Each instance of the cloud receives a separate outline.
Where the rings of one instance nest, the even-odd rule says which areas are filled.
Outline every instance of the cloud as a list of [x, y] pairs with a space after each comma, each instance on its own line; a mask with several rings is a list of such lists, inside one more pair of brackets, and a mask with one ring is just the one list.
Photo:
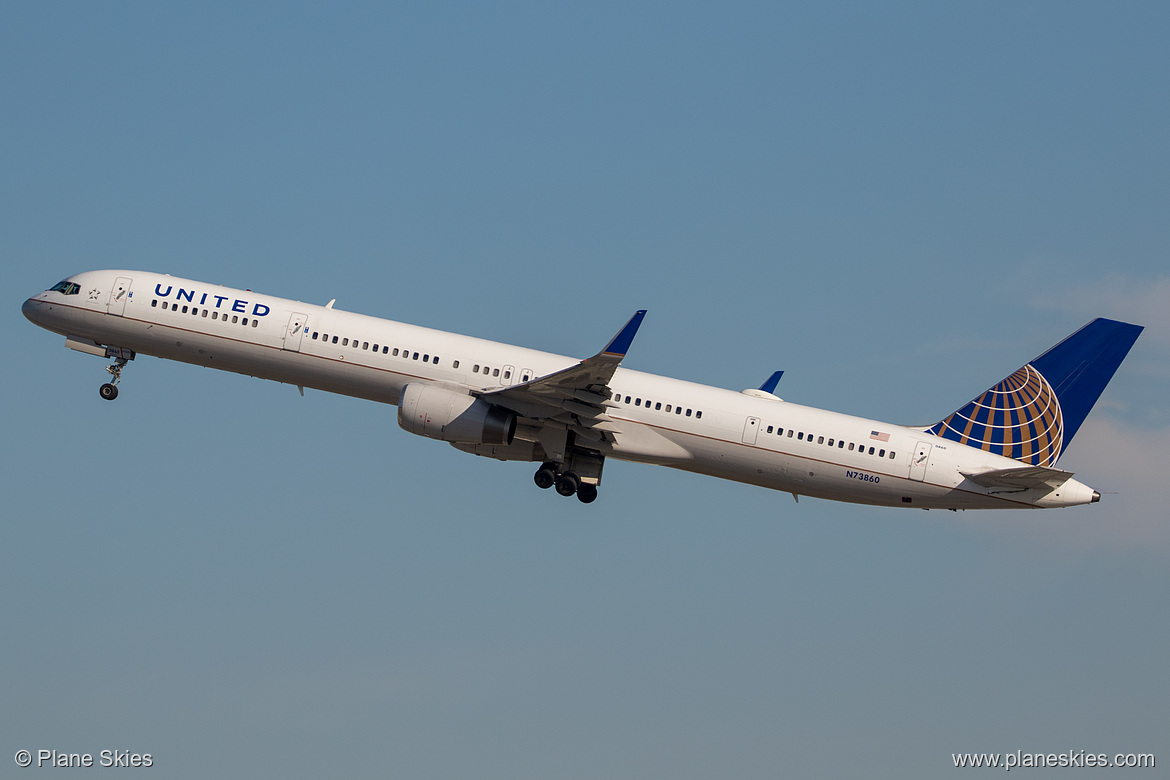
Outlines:
[[988, 532], [1010, 534], [1015, 542], [1023, 540], [1050, 548], [1058, 548], [1074, 555], [1148, 553], [1170, 559], [1170, 525], [1161, 488], [1166, 479], [1165, 463], [1170, 462], [1170, 428], [1152, 429], [1133, 426], [1109, 415], [1098, 414], [1089, 417], [1078, 433], [1075, 442], [1060, 463], [1061, 467], [1075, 472], [1077, 478], [1102, 493], [1102, 500], [1096, 505], [1056, 510], [1043, 510], [1043, 519], [1026, 513], [1023, 524], [1018, 516], [1011, 522], [994, 522], [986, 526]]

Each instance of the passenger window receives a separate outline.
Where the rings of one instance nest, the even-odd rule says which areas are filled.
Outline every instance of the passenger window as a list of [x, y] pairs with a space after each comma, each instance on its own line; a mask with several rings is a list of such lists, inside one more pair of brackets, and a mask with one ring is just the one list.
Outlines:
[[804, 436], [803, 432], [800, 432], [798, 435], [798, 440], [804, 441], [803, 440]]
[[379, 350], [379, 345], [375, 344], [374, 344], [372, 348], [373, 353], [374, 352], [378, 352]]
[[881, 449], [878, 454], [879, 457], [885, 457], [885, 450], [883, 449]]
[[528, 382], [529, 380], [529, 375], [527, 374], [523, 374], [522, 377], [521, 381], [524, 382]]
[[209, 311], [205, 309], [203, 310], [202, 311], [202, 316], [203, 318], [207, 318], [209, 313]]
[[162, 308], [165, 310], [169, 308], [168, 302], [167, 301], [163, 301]]
[[187, 305], [183, 305], [182, 309], [182, 313], [186, 314], [187, 312], [188, 314], [188, 307]]
[[672, 406], [671, 404], [667, 404], [665, 410], [665, 412], [670, 413], [672, 410]]
[[359, 348], [359, 341], [355, 339], [352, 343], [352, 348], [357, 349]]
[[435, 355], [432, 359], [432, 363], [437, 365], [439, 362], [439, 357]]
[[453, 362], [453, 368], [458, 369], [460, 364], [460, 361], [456, 360], [454, 361]]
[[390, 350], [388, 346], [383, 346], [382, 349], [382, 354], [388, 354]]
[[894, 451], [890, 451], [889, 456], [890, 459], [893, 460], [895, 459], [895, 453]]
[[412, 359], [414, 360], [418, 360], [419, 356], [419, 353], [415, 352], [414, 351]]
[[342, 346], [348, 346], [349, 344], [349, 339], [347, 338], [343, 338], [342, 341]]
[[817, 443], [820, 444], [824, 444], [824, 437], [820, 435], [817, 439]]
[[318, 340], [319, 334], [319, 332], [313, 332], [312, 335], [312, 340]]
[[630, 404], [631, 402], [631, 396], [627, 395], [625, 398], [625, 402], [626, 404]]
[[[218, 319], [218, 312], [213, 311], [212, 314], [212, 319], [214, 320]], [[165, 303], [164, 306], [165, 308]]]
[[702, 411], [700, 410], [698, 411], [696, 411], [696, 419], [701, 418], [702, 416]]
[[830, 447], [834, 446], [834, 439], [832, 438], [831, 437], [828, 441], [828, 446]]
[[258, 327], [258, 322], [260, 322], [256, 319], [252, 319], [251, 326], [254, 328]]
[[498, 368], [497, 369], [493, 369], [492, 376], [494, 377], [498, 377], [500, 372]]
[[691, 417], [692, 415], [692, 410], [688, 408], [686, 411], [686, 415], [687, 417]]
[[795, 432], [791, 429], [789, 429], [787, 433], [787, 435], [789, 438], [793, 437], [793, 433]]
[[848, 450], [850, 451], [854, 451], [855, 446], [854, 443], [849, 443]]
[[868, 454], [873, 455], [875, 450], [875, 448], [871, 446], [869, 449]]
[[157, 307], [158, 305], [158, 301], [157, 299], [153, 299], [152, 302], [151, 306], [153, 307]]
[[232, 320], [232, 324], [237, 324], [238, 322], [238, 317], [237, 315], [233, 315]]
[[369, 342], [363, 342], [362, 349], [364, 350], [368, 350], [369, 346]]
[[837, 444], [838, 448], [843, 448], [845, 444], [844, 440], [839, 440]]
[[637, 407], [641, 407], [641, 399], [640, 397], [635, 399], [635, 404], [633, 404]]
[[661, 402], [656, 402], [655, 405], [655, 410], [657, 411], [662, 409], [662, 405]]
[[428, 364], [429, 360], [429, 355], [425, 354], [423, 356], [423, 362]]
[[397, 357], [399, 354], [399, 350], [398, 348], [394, 348], [392, 352], [392, 355]]
[[242, 319], [242, 325], [247, 326], [248, 324], [248, 317], [247, 319], [246, 317]]
[[681, 415], [683, 411], [683, 409], [681, 406], [677, 406], [676, 405], [675, 410], [676, 415]]

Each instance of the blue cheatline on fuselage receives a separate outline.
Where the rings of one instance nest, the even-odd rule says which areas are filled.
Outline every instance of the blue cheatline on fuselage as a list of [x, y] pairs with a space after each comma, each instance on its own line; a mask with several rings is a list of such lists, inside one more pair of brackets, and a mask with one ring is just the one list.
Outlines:
[[1052, 466], [1057, 462], [1142, 330], [1142, 326], [1098, 318], [927, 430], [935, 435], [1036, 466]]

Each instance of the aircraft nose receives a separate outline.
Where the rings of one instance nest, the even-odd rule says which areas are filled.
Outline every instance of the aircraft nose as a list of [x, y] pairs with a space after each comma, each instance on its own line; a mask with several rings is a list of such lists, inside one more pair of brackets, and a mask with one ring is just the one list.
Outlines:
[[40, 303], [33, 298], [29, 298], [22, 304], [22, 312], [26, 318], [35, 324], [38, 324], [38, 319], [40, 308]]

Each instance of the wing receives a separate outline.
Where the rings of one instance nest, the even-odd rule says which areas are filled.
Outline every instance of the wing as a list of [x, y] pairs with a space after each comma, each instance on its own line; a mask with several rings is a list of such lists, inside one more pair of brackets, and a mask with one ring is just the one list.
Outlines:
[[640, 309], [599, 353], [571, 367], [519, 384], [493, 391], [477, 393], [486, 401], [508, 409], [523, 417], [543, 422], [546, 427], [558, 428], [575, 433], [578, 439], [596, 443], [615, 441], [614, 434], [619, 430], [606, 413], [607, 408], [617, 405], [610, 401], [609, 382], [628, 350], [647, 311]]

